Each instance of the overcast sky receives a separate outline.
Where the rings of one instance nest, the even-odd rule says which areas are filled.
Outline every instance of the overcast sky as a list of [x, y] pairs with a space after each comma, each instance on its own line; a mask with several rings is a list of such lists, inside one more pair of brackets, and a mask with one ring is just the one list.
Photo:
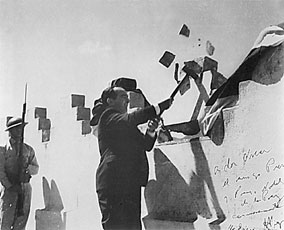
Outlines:
[[[86, 106], [91, 108], [93, 100], [99, 97], [102, 91], [112, 79], [123, 76], [137, 79], [138, 84], [150, 102], [155, 103], [168, 97], [176, 85], [173, 78], [174, 64], [167, 68], [161, 65], [158, 61], [166, 49], [176, 55], [175, 62], [181, 63], [202, 56], [206, 55], [205, 46], [206, 41], [210, 40], [215, 47], [215, 54], [211, 57], [219, 62], [219, 71], [227, 77], [234, 71], [248, 53], [260, 31], [269, 25], [276, 24], [284, 21], [284, 1], [278, 0], [179, 0], [155, 0], [150, 1], [126, 0], [48, 0], [0, 0], [0, 114], [1, 122], [8, 115], [21, 115], [21, 107], [24, 95], [24, 84], [28, 82], [28, 109], [32, 109], [36, 106], [46, 107], [50, 110], [57, 110], [60, 105], [59, 99], [75, 93], [86, 95]], [[183, 121], [189, 118], [198, 95], [195, 87], [192, 83], [192, 89], [182, 97], [177, 97], [171, 110], [164, 114], [166, 123]], [[178, 35], [183, 23], [191, 29], [189, 38]]]

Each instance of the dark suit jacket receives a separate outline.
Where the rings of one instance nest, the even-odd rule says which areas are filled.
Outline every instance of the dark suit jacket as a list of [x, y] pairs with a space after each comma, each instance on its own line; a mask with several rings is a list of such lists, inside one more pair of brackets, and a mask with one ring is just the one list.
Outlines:
[[144, 135], [138, 130], [137, 125], [147, 122], [148, 120], [156, 117], [155, 107], [151, 106], [134, 112], [130, 114], [122, 114], [111, 108], [104, 111], [100, 118], [98, 128], [98, 140], [101, 159], [96, 174], [96, 191], [105, 190], [118, 193], [128, 193], [135, 186], [145, 186], [148, 180], [149, 167], [146, 155], [146, 151], [150, 151], [153, 147], [156, 139], [146, 134]]

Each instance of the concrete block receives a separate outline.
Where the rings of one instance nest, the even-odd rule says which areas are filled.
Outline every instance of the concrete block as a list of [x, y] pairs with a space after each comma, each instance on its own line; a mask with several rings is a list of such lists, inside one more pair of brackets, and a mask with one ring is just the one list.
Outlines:
[[36, 107], [35, 108], [35, 113], [34, 114], [35, 118], [46, 118], [47, 116], [47, 109], [46, 108]]
[[36, 230], [65, 230], [65, 225], [62, 216], [60, 212], [53, 211], [49, 211], [41, 210], [37, 209], [36, 212], [35, 216], [36, 222]]
[[[150, 171], [149, 182], [145, 189], [146, 205], [150, 218], [147, 223], [143, 220], [146, 229], [166, 229], [173, 221], [178, 222], [177, 218], [188, 218], [186, 211], [191, 210], [198, 215], [198, 220], [194, 224], [195, 229], [208, 229], [208, 224], [214, 225], [219, 229], [236, 229], [240, 228], [251, 229], [262, 229], [268, 226], [273, 228], [283, 220], [284, 213], [283, 208], [283, 193], [284, 189], [283, 178], [283, 129], [284, 103], [275, 103], [275, 101], [283, 102], [283, 81], [272, 85], [266, 86], [250, 81], [239, 83], [239, 98], [238, 105], [232, 108], [227, 108], [223, 110], [224, 120], [223, 129], [224, 139], [220, 145], [216, 145], [209, 137], [203, 137], [196, 139], [185, 138], [169, 143], [164, 143], [155, 147], [154, 154], [149, 153]], [[203, 224], [207, 226], [203, 228], [197, 228], [198, 224]], [[171, 221], [163, 226], [164, 221]], [[218, 131], [214, 136], [220, 137]], [[184, 208], [187, 204], [190, 208]], [[179, 229], [177, 226], [171, 229]], [[265, 125], [268, 121], [269, 125]]]
[[129, 108], [136, 108], [134, 107], [144, 108], [145, 102], [143, 95], [138, 93], [132, 92], [128, 92], [129, 98], [130, 99]]
[[50, 119], [43, 118], [39, 118], [38, 125], [38, 130], [50, 130], [51, 127], [51, 123]]
[[77, 121], [82, 120], [90, 120], [90, 112], [91, 114], [90, 108], [85, 108], [80, 106], [78, 107], [77, 108]]
[[90, 125], [90, 121], [88, 120], [83, 120], [82, 123], [82, 135], [86, 135], [91, 133], [92, 130]]
[[71, 96], [71, 104], [72, 108], [75, 107], [79, 107], [77, 106], [84, 107], [85, 105], [85, 95], [81, 95], [73, 94]]
[[163, 65], [168, 68], [174, 60], [175, 59], [175, 55], [172, 53], [168, 51], [165, 51], [163, 55], [160, 59], [159, 62]]
[[46, 142], [50, 141], [50, 130], [48, 129], [46, 130], [42, 130], [42, 142]]

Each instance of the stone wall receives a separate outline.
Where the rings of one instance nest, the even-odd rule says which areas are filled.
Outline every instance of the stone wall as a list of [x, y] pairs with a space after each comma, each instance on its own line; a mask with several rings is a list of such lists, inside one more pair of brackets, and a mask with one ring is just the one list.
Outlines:
[[[223, 111], [225, 135], [222, 145], [216, 146], [207, 136], [193, 139], [185, 138], [179, 141], [171, 142], [158, 145], [149, 156], [151, 171], [151, 179], [145, 190], [146, 203], [148, 215], [144, 220], [147, 229], [166, 229], [170, 226], [178, 229], [284, 229], [284, 144], [283, 140], [284, 134], [284, 99], [283, 95], [284, 85], [283, 79], [277, 84], [266, 86], [251, 81], [241, 82], [240, 87], [240, 96], [238, 105]], [[181, 224], [187, 221], [187, 225]]]

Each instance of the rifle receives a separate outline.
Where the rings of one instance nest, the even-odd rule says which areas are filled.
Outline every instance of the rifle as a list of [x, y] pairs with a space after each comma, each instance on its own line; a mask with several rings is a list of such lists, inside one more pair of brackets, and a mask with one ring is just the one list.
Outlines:
[[18, 194], [18, 198], [16, 208], [17, 212], [17, 216], [23, 216], [24, 214], [23, 205], [24, 207], [24, 183], [23, 185], [24, 178], [23, 178], [26, 172], [25, 160], [23, 155], [24, 135], [25, 119], [26, 111], [26, 107], [27, 87], [27, 83], [25, 86], [25, 90], [24, 101], [22, 111], [22, 129], [20, 142], [20, 146], [18, 158], [17, 162], [18, 166], [18, 176], [21, 190], [20, 188], [20, 190]]

